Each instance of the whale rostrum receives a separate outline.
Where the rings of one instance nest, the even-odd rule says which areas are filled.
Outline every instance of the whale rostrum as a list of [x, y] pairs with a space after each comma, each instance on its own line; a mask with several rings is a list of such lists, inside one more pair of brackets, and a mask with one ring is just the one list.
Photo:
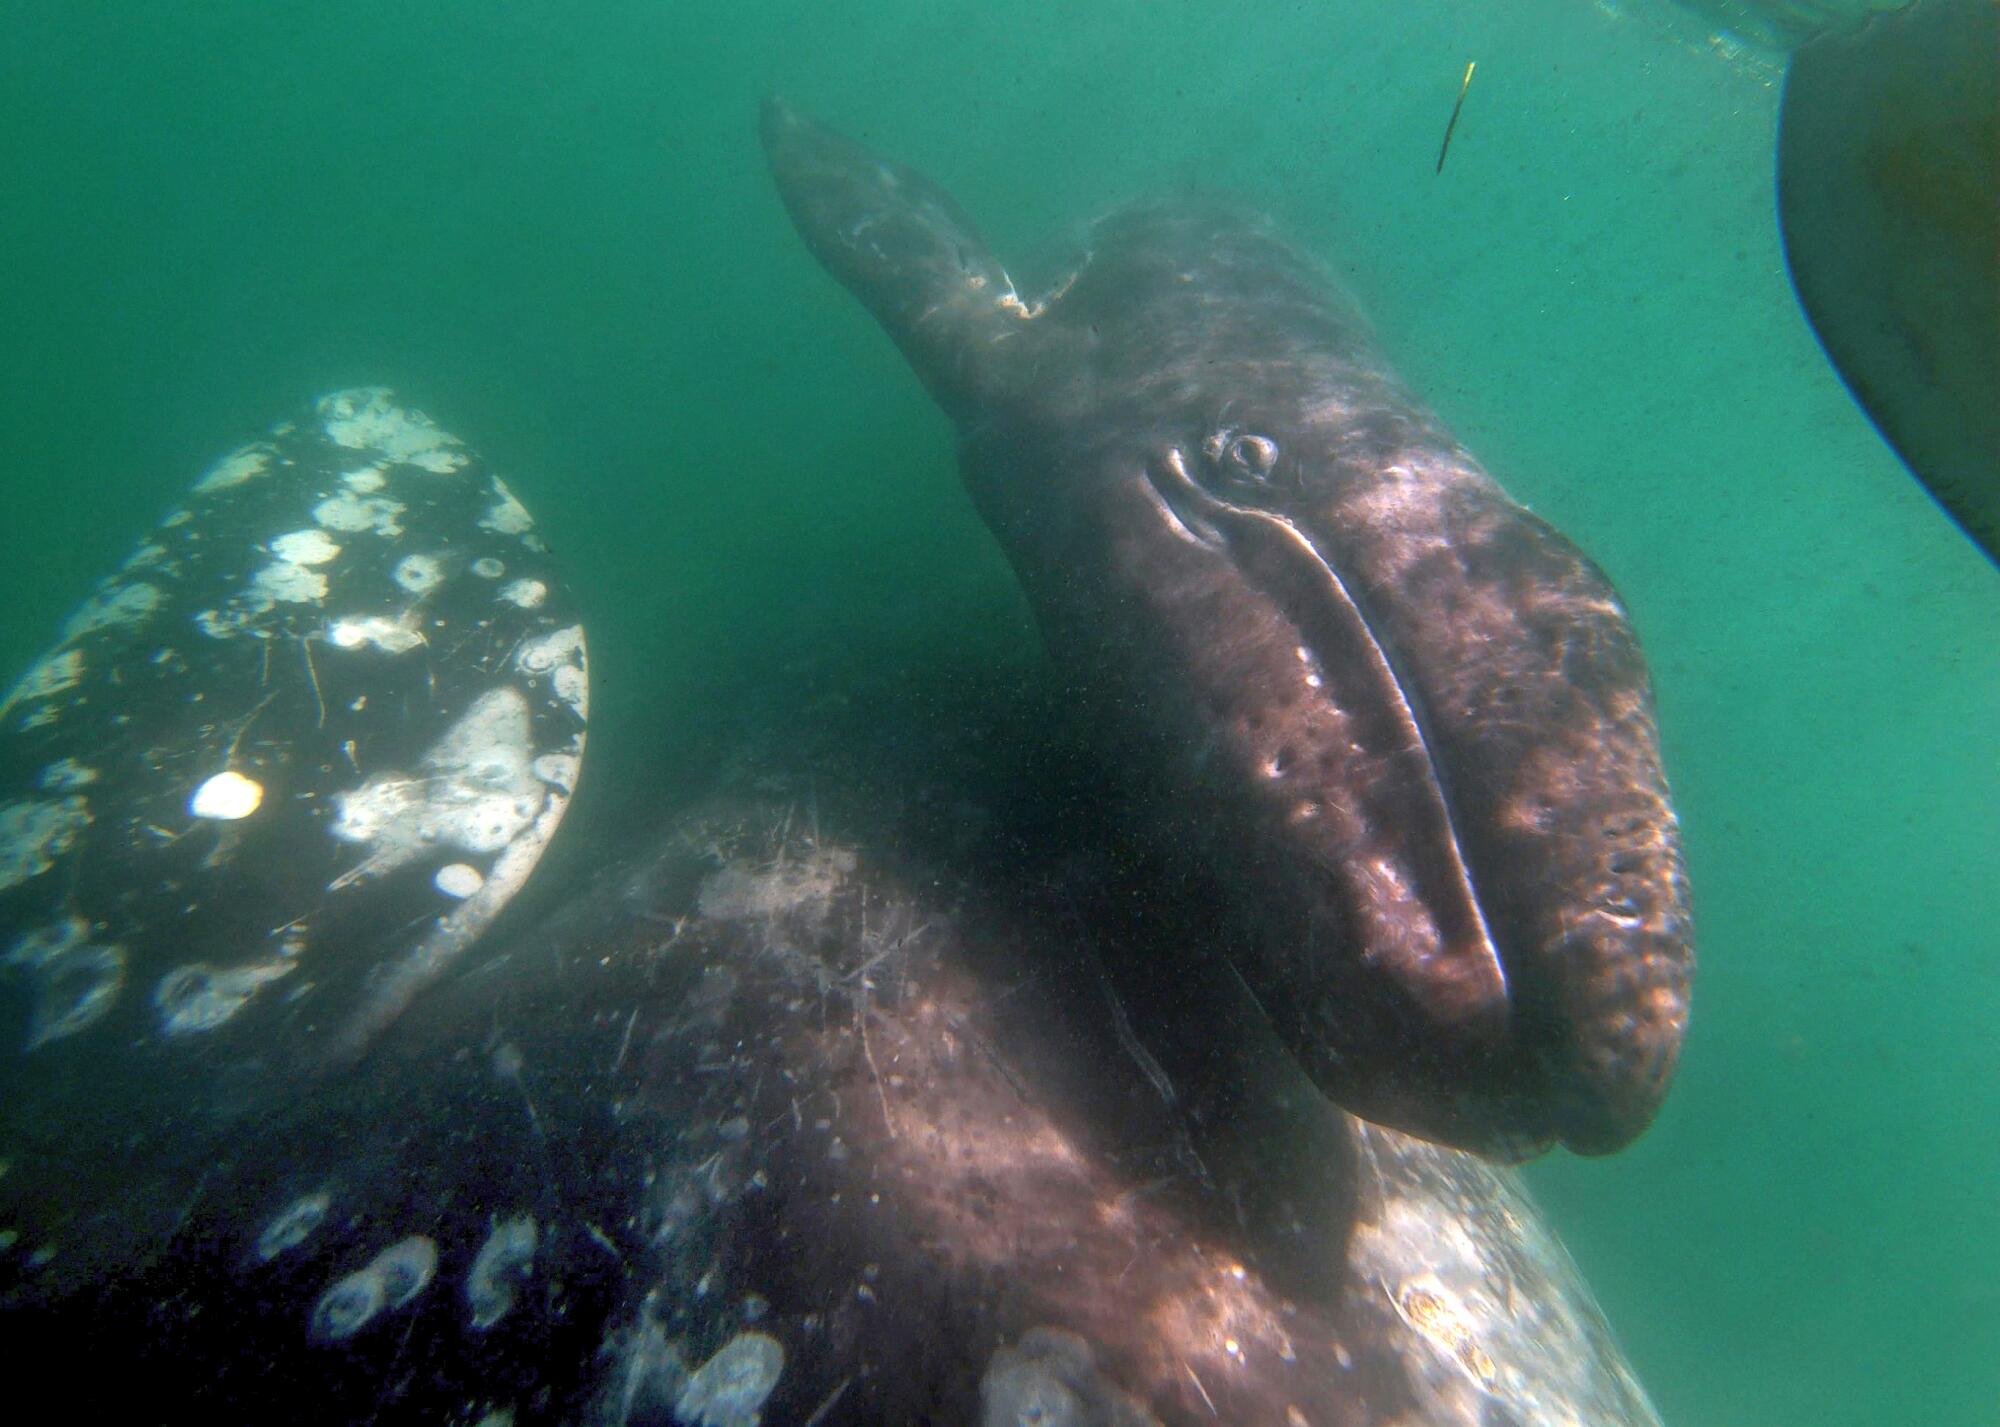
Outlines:
[[1011, 561], [1096, 745], [1123, 775], [1138, 821], [1212, 874], [1233, 912], [1229, 959], [1293, 1054], [1327, 1095], [1364, 1117], [1489, 1154], [1520, 1156], [1559, 1141], [1584, 1154], [1617, 1150], [1648, 1125], [1666, 1092], [1686, 1025], [1693, 958], [1687, 876], [1661, 761], [1650, 678], [1624, 607], [1605, 577], [1569, 540], [1511, 498], [1392, 375], [1351, 305], [1262, 218], [1213, 202], [1124, 208], [1088, 227], [1080, 254], [1045, 293], [1022, 293], [961, 210], [936, 184], [771, 101], [762, 136], [783, 201], [810, 250], [878, 319], [956, 426], [967, 490]]

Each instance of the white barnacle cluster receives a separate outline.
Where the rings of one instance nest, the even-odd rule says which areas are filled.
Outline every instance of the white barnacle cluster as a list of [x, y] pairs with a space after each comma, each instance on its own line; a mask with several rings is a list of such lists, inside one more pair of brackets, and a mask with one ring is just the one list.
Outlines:
[[74, 687], [79, 683], [85, 668], [84, 656], [80, 650], [66, 649], [45, 657], [30, 667], [8, 694], [4, 707], [11, 707], [17, 702], [48, 698]]
[[165, 974], [156, 985], [153, 999], [164, 1035], [177, 1036], [213, 1031], [237, 1015], [263, 986], [291, 973], [298, 963], [290, 960], [277, 960], [235, 967], [217, 967], [201, 962], [178, 967]]
[[531, 515], [500, 478], [492, 477], [491, 486], [495, 498], [494, 504], [482, 515], [477, 523], [482, 528], [499, 534], [517, 536], [525, 535], [534, 527]]
[[175, 562], [166, 561], [167, 552], [165, 547], [156, 542], [149, 540], [140, 544], [119, 567], [121, 573], [130, 574], [161, 566], [170, 574], [179, 572]]
[[397, 405], [389, 389], [376, 387], [343, 390], [321, 398], [315, 409], [327, 437], [342, 447], [375, 453], [391, 461], [411, 465], [440, 474], [449, 474], [468, 464], [456, 438], [443, 431], [422, 411]]
[[268, 446], [250, 445], [234, 451], [217, 462], [194, 486], [195, 493], [206, 494], [231, 489], [266, 473], [272, 452]]
[[322, 568], [336, 559], [343, 547], [322, 529], [313, 527], [283, 533], [264, 543], [269, 560], [257, 570], [243, 590], [229, 599], [221, 609], [203, 609], [193, 617], [198, 630], [211, 639], [229, 639], [254, 629], [261, 618], [283, 604], [318, 604], [327, 596], [329, 581]]
[[109, 580], [85, 601], [67, 621], [63, 630], [62, 643], [71, 644], [100, 629], [141, 623], [152, 616], [162, 602], [161, 591], [154, 586], [143, 582], [124, 585]]
[[338, 1342], [351, 1337], [382, 1313], [401, 1309], [416, 1299], [434, 1278], [439, 1254], [434, 1240], [417, 1234], [388, 1247], [362, 1268], [337, 1281], [319, 1298], [311, 1317], [310, 1336], [320, 1343]]
[[513, 687], [500, 687], [484, 693], [423, 757], [415, 774], [391, 773], [368, 778], [358, 789], [337, 794], [333, 835], [342, 841], [367, 845], [372, 850], [360, 864], [334, 881], [329, 890], [385, 874], [421, 858], [453, 851], [486, 856], [503, 850], [534, 823], [548, 796], [548, 788], [532, 771], [531, 731], [527, 698]]
[[407, 610], [402, 616], [392, 619], [378, 615], [342, 617], [329, 622], [326, 631], [326, 640], [337, 649], [352, 650], [368, 646], [391, 655], [405, 653], [427, 642], [418, 628], [415, 613]]
[[[404, 503], [387, 496], [359, 493], [357, 488], [338, 491], [318, 502], [311, 513], [316, 524], [326, 529], [353, 534], [371, 532], [385, 539], [393, 539], [404, 533], [398, 519], [406, 510]], [[373, 479], [365, 490], [379, 490], [382, 477], [371, 468], [361, 472], [352, 472], [343, 478], [352, 488], [358, 478], [365, 475]]]
[[535, 1219], [524, 1213], [495, 1223], [489, 1236], [476, 1255], [463, 1288], [473, 1331], [484, 1331], [498, 1322], [514, 1307], [519, 1290], [531, 1276], [539, 1235]]
[[1, 959], [0, 963], [27, 975], [33, 988], [33, 1004], [25, 1047], [27, 1051], [79, 1032], [102, 1018], [111, 1008], [124, 984], [125, 956], [122, 947], [92, 943], [88, 923], [72, 916], [20, 935]]
[[15, 801], [0, 805], [0, 891], [7, 890], [47, 871], [56, 859], [70, 850], [82, 830], [92, 822], [84, 797], [74, 794], [59, 799]]
[[271, 560], [252, 577], [251, 601], [266, 610], [279, 603], [316, 603], [324, 598], [328, 588], [326, 576], [317, 567], [332, 561], [342, 548], [320, 529], [305, 529], [280, 535], [268, 543]]
[[325, 575], [306, 566], [286, 561], [275, 561], [256, 572], [251, 583], [252, 598], [261, 604], [260, 612], [267, 611], [281, 603], [317, 603], [325, 598], [328, 588]]
[[337, 556], [341, 547], [320, 529], [313, 528], [294, 531], [278, 536], [269, 543], [271, 554], [278, 560], [308, 566], [325, 564]]
[[82, 764], [75, 757], [65, 756], [46, 765], [37, 776], [37, 784], [42, 790], [52, 792], [68, 792], [97, 782], [99, 775], [96, 770]]
[[516, 668], [531, 680], [547, 679], [555, 696], [570, 706], [579, 718], [588, 721], [587, 649], [582, 625], [573, 625], [552, 632], [540, 638], [524, 641], [515, 657]]
[[531, 765], [531, 770], [538, 779], [565, 794], [574, 793], [580, 765], [580, 757], [574, 753], [552, 753], [538, 756]]
[[[11, 710], [18, 704], [45, 701], [76, 686], [81, 680], [86, 667], [82, 650], [64, 649], [40, 660], [31, 666], [0, 701], [0, 716]], [[22, 725], [23, 730], [53, 721], [53, 711], [47, 707], [30, 713]]]
[[524, 609], [538, 608], [545, 602], [548, 592], [547, 587], [542, 581], [529, 578], [523, 578], [511, 582], [499, 591], [499, 598]]

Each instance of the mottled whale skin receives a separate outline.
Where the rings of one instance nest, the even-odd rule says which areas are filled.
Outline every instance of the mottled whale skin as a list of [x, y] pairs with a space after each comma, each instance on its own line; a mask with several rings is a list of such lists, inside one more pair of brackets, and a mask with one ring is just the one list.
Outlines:
[[0, 697], [0, 1229], [31, 1243], [62, 1242], [55, 1272], [82, 1277], [138, 1251], [173, 1217], [246, 1122], [289, 1105], [315, 1077], [338, 1073], [473, 945], [528, 880], [564, 819], [584, 757], [588, 692], [584, 630], [568, 585], [524, 505], [472, 449], [385, 388], [332, 391], [218, 460], [68, 621], [53, 647]]
[[1586, 1290], [1508, 1170], [1344, 1115], [1313, 1090], [1217, 961], [1197, 955], [1171, 987], [1143, 973], [1189, 913], [1125, 894], [1146, 868], [1056, 865], [1077, 854], [994, 799], [1025, 796], [1016, 755], [1036, 723], [984, 688], [985, 738], [965, 719], [945, 745], [908, 730], [900, 687], [857, 691], [848, 721], [786, 718], [712, 761], [725, 772], [643, 838], [603, 836], [589, 854], [601, 870], [547, 916], [486, 941], [390, 1027], [350, 1074], [303, 1084], [294, 1103], [243, 1124], [198, 1180], [170, 1186], [175, 1224], [151, 1252], [81, 1284], [63, 1271], [79, 1246], [62, 1233], [24, 1236], [0, 1262], [0, 1322], [19, 1361], [75, 1362], [78, 1342], [109, 1367], [63, 1383], [66, 1405], [151, 1420], [508, 1424], [972, 1424], [994, 1427], [1463, 1425], [1539, 1422], [1658, 1427]]
[[772, 101], [762, 137], [782, 199], [811, 251], [878, 319], [957, 426], [965, 485], [1020, 576], [1048, 644], [1153, 828], [1216, 872], [1243, 929], [1231, 959], [1291, 1048], [1324, 1091], [1356, 1113], [1481, 1152], [1519, 1156], [1558, 1140], [1586, 1154], [1617, 1150], [1649, 1124], [1667, 1088], [1685, 1028], [1692, 966], [1687, 878], [1661, 761], [1649, 678], [1625, 610], [1602, 574], [1564, 537], [1513, 501], [1392, 376], [1355, 312], [1265, 221], [1217, 205], [1141, 206], [1091, 225], [1079, 256], [1042, 297], [1024, 297], [950, 197], [930, 182]]

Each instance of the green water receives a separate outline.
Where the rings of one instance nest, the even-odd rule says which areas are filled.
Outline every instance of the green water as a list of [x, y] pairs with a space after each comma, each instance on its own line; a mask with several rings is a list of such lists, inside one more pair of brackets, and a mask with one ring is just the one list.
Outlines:
[[[2000, 1377], [2000, 581], [1906, 478], [1827, 369], [1790, 296], [1770, 208], [1776, 68], [1651, 18], [1615, 19], [1583, 0], [1356, 3], [632, 3], [0, 3], [0, 683], [44, 645], [62, 616], [215, 455], [323, 389], [388, 382], [489, 455], [570, 562], [593, 624], [597, 803], [712, 730], [723, 689], [863, 657], [953, 672], [1038, 658], [1012, 578], [955, 484], [946, 427], [872, 323], [805, 256], [761, 172], [754, 101], [772, 88], [945, 181], [1010, 252], [1126, 196], [1193, 181], [1270, 205], [1361, 294], [1394, 361], [1505, 483], [1591, 550], [1626, 593], [1652, 657], [1695, 877], [1703, 962], [1683, 1075], [1657, 1128], [1613, 1161], [1551, 1160], [1532, 1177], [1670, 1424], [1996, 1422]], [[1443, 175], [1432, 164], [1461, 72], [1479, 64]]]

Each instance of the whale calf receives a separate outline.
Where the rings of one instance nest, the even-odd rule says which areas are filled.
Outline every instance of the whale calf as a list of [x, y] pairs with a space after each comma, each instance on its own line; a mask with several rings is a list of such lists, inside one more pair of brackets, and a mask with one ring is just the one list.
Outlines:
[[1512, 500], [1390, 372], [1356, 313], [1264, 219], [1218, 204], [1138, 205], [1097, 221], [1061, 277], [1038, 297], [1022, 293], [950, 196], [924, 178], [771, 100], [761, 134], [783, 203], [812, 254], [877, 317], [957, 428], [962, 474], [976, 506], [1013, 564], [1051, 651], [1151, 830], [1212, 873], [1239, 915], [1230, 961], [1317, 1085], [1355, 1114], [1489, 1154], [1518, 1157], [1559, 1141], [1585, 1154], [1617, 1150], [1649, 1124], [1667, 1088], [1686, 1023], [1693, 960], [1687, 877], [1661, 760], [1649, 677], [1625, 609], [1605, 578], [1570, 541]]

